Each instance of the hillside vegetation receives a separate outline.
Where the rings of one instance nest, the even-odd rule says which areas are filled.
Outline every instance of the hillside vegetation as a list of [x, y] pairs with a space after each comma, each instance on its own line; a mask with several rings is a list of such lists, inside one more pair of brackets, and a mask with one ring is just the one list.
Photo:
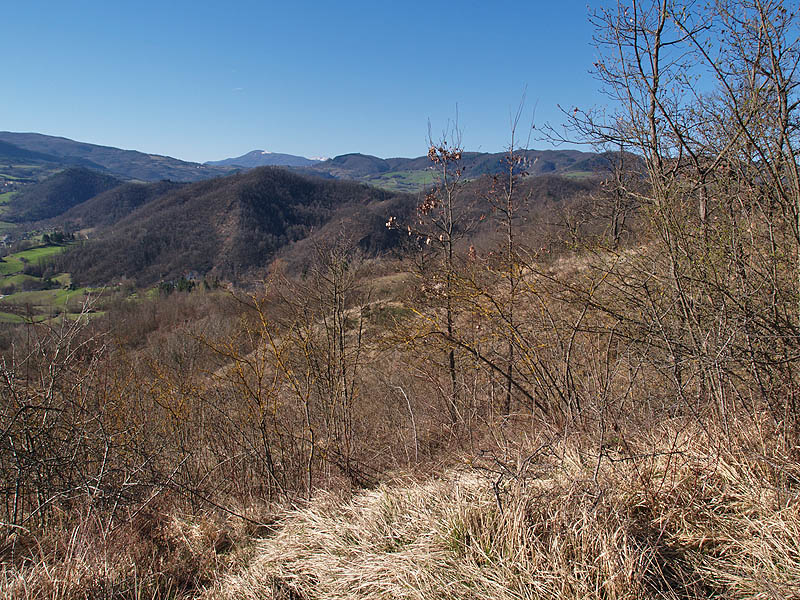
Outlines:
[[52, 157], [53, 161], [63, 166], [76, 165], [98, 169], [119, 177], [144, 181], [158, 181], [164, 179], [179, 181], [197, 181], [222, 175], [230, 171], [229, 169], [187, 162], [169, 157], [75, 141], [65, 138], [32, 133], [0, 132], [0, 141], [26, 151]]
[[4, 220], [18, 223], [25, 222], [39, 221], [60, 215], [71, 208], [121, 184], [121, 180], [88, 169], [80, 168], [72, 168], [60, 172], [40, 182], [25, 187], [16, 193], [6, 205], [2, 215]]
[[[127, 184], [98, 195], [52, 221], [68, 227], [97, 227], [89, 241], [57, 258], [52, 269], [72, 273], [73, 281], [97, 286], [128, 277], [144, 285], [177, 278], [189, 271], [208, 277], [244, 282], [280, 259], [294, 274], [307, 270], [313, 261], [315, 245], [324, 245], [344, 235], [369, 256], [384, 256], [417, 239], [386, 227], [387, 214], [412, 218], [417, 201], [413, 196], [385, 191], [351, 182], [325, 181], [271, 167], [183, 187], [176, 184]], [[567, 205], [596, 187], [592, 182], [548, 176], [521, 179], [520, 192], [527, 200], [519, 215], [526, 234], [543, 239], [543, 221], [555, 221]], [[465, 184], [463, 191], [472, 243], [488, 248], [496, 237], [496, 226], [484, 217], [493, 210], [486, 196], [493, 182], [489, 177]]]
[[[546, 436], [537, 440], [535, 460], [508, 485], [495, 486], [490, 471], [458, 470], [420, 481], [402, 479], [344, 499], [338, 493], [320, 494], [309, 507], [291, 511], [282, 518], [274, 534], [256, 541], [250, 559], [236, 565], [201, 597], [218, 599], [278, 597], [324, 598], [582, 598], [759, 597], [766, 588], [777, 598], [800, 588], [798, 507], [785, 505], [769, 481], [787, 466], [785, 462], [768, 476], [757, 461], [751, 462], [719, 445], [704, 432], [670, 421], [629, 441], [631, 454], [600, 464], [588, 441], [575, 436], [555, 440]], [[730, 513], [731, 502], [743, 509]]]
[[[335, 157], [299, 171], [306, 173], [344, 179], [353, 179], [391, 190], [417, 192], [427, 189], [436, 182], [437, 177], [427, 156], [412, 158], [391, 158], [385, 159], [357, 153], [352, 153]], [[608, 172], [611, 166], [610, 158], [603, 155], [572, 150], [523, 150], [518, 154], [526, 164], [526, 171], [531, 175], [571, 175], [581, 177], [589, 177]], [[474, 179], [488, 175], [494, 175], [503, 171], [504, 153], [463, 152], [460, 167], [464, 179]]]
[[124, 183], [90, 198], [59, 215], [51, 223], [71, 229], [78, 229], [110, 226], [115, 224], [141, 206], [157, 198], [180, 188], [184, 184], [165, 181], [152, 183]]
[[[143, 204], [65, 259], [76, 260], [76, 274], [117, 262], [147, 280], [189, 264], [232, 269], [277, 255], [270, 268], [246, 286], [187, 277], [146, 291], [123, 281], [98, 315], [90, 298], [77, 318], [9, 327], [0, 341], [0, 527], [0, 595], [11, 598], [192, 598], [221, 599], [442, 598], [780, 600], [800, 597], [800, 178], [797, 18], [778, 1], [703, 4], [627, 3], [595, 14], [603, 92], [620, 100], [611, 111], [571, 111], [569, 133], [598, 146], [610, 166], [604, 178], [540, 177], [512, 142], [499, 171], [474, 180], [459, 166], [466, 157], [453, 130], [427, 149], [435, 185], [416, 197], [268, 168], [181, 187]], [[357, 224], [377, 219], [396, 252], [382, 255], [338, 224], [343, 207]], [[303, 268], [291, 269], [291, 248], [304, 250]]]
[[[93, 239], [58, 258], [57, 270], [71, 272], [76, 282], [98, 284], [129, 276], [143, 286], [179, 277], [188, 271], [238, 281], [265, 270], [280, 251], [328, 224], [339, 229], [348, 228], [351, 221], [369, 221], [367, 228], [353, 228], [354, 232], [364, 232], [357, 241], [365, 250], [388, 249], [401, 236], [384, 228], [385, 211], [399, 208], [408, 211], [411, 203], [408, 198], [351, 182], [337, 182], [309, 179], [278, 168], [265, 167], [245, 173], [175, 188], [156, 196], [158, 188], [143, 188], [152, 198], [109, 227], [93, 234]], [[129, 196], [133, 188], [112, 192], [116, 197]], [[92, 203], [115, 201], [108, 195], [95, 198]], [[78, 210], [64, 217], [71, 219], [78, 216]]]

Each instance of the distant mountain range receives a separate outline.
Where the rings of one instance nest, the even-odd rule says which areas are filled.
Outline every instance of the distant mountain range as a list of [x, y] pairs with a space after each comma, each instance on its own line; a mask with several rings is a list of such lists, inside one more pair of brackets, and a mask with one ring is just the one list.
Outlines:
[[[261, 166], [281, 166], [303, 174], [330, 179], [354, 180], [394, 191], [416, 192], [433, 183], [435, 174], [428, 156], [385, 159], [359, 153], [347, 154], [324, 160], [261, 150], [254, 150], [242, 156], [199, 164], [164, 156], [80, 142], [65, 138], [33, 133], [0, 132], [0, 180], [22, 185], [42, 180], [63, 169], [77, 167], [91, 169], [123, 180], [147, 182], [166, 180], [181, 182], [195, 182]], [[584, 177], [608, 170], [608, 161], [601, 155], [573, 150], [526, 150], [520, 152], [527, 160], [526, 170], [531, 175], [553, 174], [574, 177]], [[503, 171], [505, 153], [464, 152], [461, 164], [464, 178], [472, 179]]]
[[150, 181], [168, 180], [179, 181], [198, 181], [230, 173], [233, 169], [183, 161], [170, 157], [79, 142], [65, 138], [33, 133], [0, 132], [0, 177], [10, 174], [8, 168], [20, 165], [30, 180], [37, 180], [60, 168], [76, 166], [92, 169], [129, 180]]
[[[409, 237], [384, 226], [390, 216], [410, 223], [419, 200], [418, 192], [436, 181], [429, 157], [384, 159], [355, 152], [322, 161], [258, 150], [240, 157], [203, 165], [163, 156], [84, 143], [40, 134], [0, 132], [0, 220], [22, 234], [30, 229], [61, 228], [90, 235], [88, 241], [53, 259], [80, 284], [103, 284], [126, 277], [144, 285], [194, 272], [242, 282], [265, 272], [272, 261], [280, 258], [291, 271], [302, 272], [316, 248], [344, 234], [369, 255], [378, 255], [409, 241]], [[529, 206], [517, 215], [541, 234], [564, 204], [580, 197], [597, 184], [593, 175], [609, 170], [609, 156], [569, 150], [522, 151], [527, 175], [517, 188]], [[465, 181], [463, 192], [471, 207], [472, 239], [476, 246], [489, 245], [497, 226], [484, 216], [492, 212], [486, 199], [493, 184], [491, 176], [505, 169], [505, 153], [464, 152], [460, 165]], [[249, 167], [265, 161], [282, 165]]]
[[[302, 173], [325, 178], [356, 180], [389, 190], [414, 192], [434, 182], [432, 164], [427, 156], [412, 158], [384, 158], [358, 153], [351, 153], [324, 160], [317, 160], [291, 155], [255, 150], [240, 157], [204, 163], [205, 165], [247, 168], [278, 165], [292, 168]], [[529, 175], [540, 175], [551, 174], [584, 177], [608, 170], [609, 164], [603, 155], [572, 150], [524, 150], [519, 152], [526, 160], [526, 170]], [[460, 166], [466, 179], [474, 179], [483, 175], [497, 173], [503, 170], [507, 153], [490, 153], [464, 152]]]
[[217, 161], [209, 161], [203, 164], [212, 166], [225, 167], [229, 166], [234, 167], [253, 168], [263, 166], [280, 166], [303, 167], [310, 167], [322, 161], [319, 159], [310, 159], [305, 157], [288, 154], [271, 152], [263, 150], [254, 150], [246, 154], [235, 158], [229, 158]]
[[[412, 192], [433, 184], [435, 177], [435, 170], [427, 155], [414, 158], [390, 158], [386, 159], [358, 153], [352, 153], [336, 157], [302, 170], [308, 174], [339, 179], [353, 179], [387, 189]], [[610, 163], [603, 155], [572, 150], [522, 150], [517, 153], [525, 159], [525, 170], [530, 176], [547, 175], [563, 175], [571, 177], [589, 177], [599, 173], [608, 171]], [[484, 175], [504, 172], [507, 153], [492, 153], [464, 152], [459, 165], [464, 179], [475, 179]]]

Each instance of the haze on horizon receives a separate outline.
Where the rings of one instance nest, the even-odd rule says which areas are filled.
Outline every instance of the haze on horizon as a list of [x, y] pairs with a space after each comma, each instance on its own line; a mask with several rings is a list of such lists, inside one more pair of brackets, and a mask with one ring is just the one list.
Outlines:
[[[602, 103], [589, 72], [594, 58], [588, 12], [602, 3], [569, 0], [556, 6], [522, 1], [499, 9], [481, 2], [435, 5], [415, 1], [401, 6], [359, 1], [335, 5], [312, 2], [282, 3], [237, 2], [235, 6], [182, 0], [166, 5], [149, 0], [130, 5], [90, 0], [76, 4], [49, 2], [13, 3], [5, 8], [6, 24], [0, 45], [4, 55], [15, 57], [5, 64], [2, 130], [40, 133], [200, 162], [238, 156], [255, 149], [314, 157], [359, 152], [385, 157], [424, 155], [429, 121], [435, 136], [457, 113], [466, 149], [495, 153], [508, 145], [509, 115], [527, 87], [527, 124], [535, 107], [535, 124], [561, 123], [559, 107]], [[532, 146], [547, 147], [534, 139]]]

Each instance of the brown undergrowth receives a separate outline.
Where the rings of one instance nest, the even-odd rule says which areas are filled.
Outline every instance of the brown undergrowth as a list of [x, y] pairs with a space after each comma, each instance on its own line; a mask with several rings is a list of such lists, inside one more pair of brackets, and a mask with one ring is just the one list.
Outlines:
[[729, 419], [725, 425], [678, 418], [651, 425], [633, 424], [610, 435], [584, 429], [570, 433], [508, 422], [507, 437], [486, 436], [482, 452], [466, 454], [460, 465], [428, 475], [400, 474], [373, 488], [354, 492], [321, 489], [309, 502], [283, 509], [252, 503], [232, 511], [190, 510], [159, 495], [126, 520], [104, 521], [99, 510], [55, 514], [49, 526], [38, 534], [20, 529], [3, 538], [0, 597], [25, 599], [134, 598], [203, 598], [207, 600], [271, 598], [318, 599], [347, 598], [604, 598], [681, 598], [780, 599], [800, 597], [800, 448], [786, 444], [766, 421]]
[[465, 468], [420, 481], [402, 480], [361, 493], [347, 501], [335, 493], [320, 494], [308, 507], [284, 514], [274, 537], [260, 541], [246, 567], [219, 579], [204, 598], [606, 598], [791, 598], [800, 596], [800, 472], [795, 449], [773, 447], [768, 436], [744, 433], [733, 441], [721, 432], [671, 421], [629, 438], [624, 452], [604, 448], [600, 457], [591, 438], [577, 434], [558, 439], [543, 437], [514, 451], [523, 459], [508, 464], [518, 475], [500, 483], [491, 468]]
[[[0, 595], [4, 598], [44, 599], [113, 598], [192, 598], [251, 553], [253, 541], [266, 530], [240, 518], [206, 512], [199, 514], [186, 514], [177, 507], [156, 503], [116, 528], [104, 523], [97, 514], [76, 520], [74, 514], [64, 516], [64, 527], [52, 527], [38, 535], [19, 534], [7, 537], [3, 549], [3, 562], [0, 568]], [[245, 514], [269, 522], [268, 513], [257, 515], [256, 507], [250, 507]]]

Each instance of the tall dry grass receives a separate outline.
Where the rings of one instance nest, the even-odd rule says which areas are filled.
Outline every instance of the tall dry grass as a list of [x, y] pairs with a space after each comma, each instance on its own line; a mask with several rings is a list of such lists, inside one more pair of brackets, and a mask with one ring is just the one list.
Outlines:
[[[244, 520], [207, 512], [200, 514], [185, 514], [176, 507], [160, 504], [113, 528], [96, 514], [75, 520], [74, 515], [65, 515], [64, 528], [52, 527], [38, 534], [7, 537], [0, 556], [0, 598], [27, 600], [129, 599], [134, 600], [195, 597], [231, 568], [239, 568], [248, 558], [260, 530]], [[258, 510], [255, 506], [244, 512], [257, 519]]]
[[[540, 432], [519, 443], [506, 442], [436, 476], [399, 476], [389, 483], [351, 495], [344, 492], [320, 492], [311, 502], [278, 515], [252, 506], [240, 510], [251, 522], [218, 512], [184, 513], [185, 506], [157, 501], [125, 524], [110, 528], [95, 511], [80, 519], [64, 514], [63, 527], [51, 527], [39, 537], [19, 533], [5, 538], [0, 569], [0, 597], [18, 599], [153, 598], [254, 599], [460, 598], [597, 599], [671, 598], [778, 599], [800, 598], [800, 448], [787, 445], [764, 422], [728, 421], [726, 431], [710, 423], [674, 419], [646, 428], [639, 425], [601, 438], [585, 430], [566, 434]], [[269, 522], [271, 526], [257, 527], [252, 522]]]
[[310, 506], [285, 515], [275, 536], [259, 543], [253, 559], [242, 571], [221, 578], [204, 597], [208, 599], [257, 598], [347, 599], [366, 598], [453, 599], [457, 598], [562, 599], [683, 598], [800, 599], [800, 470], [795, 449], [770, 446], [771, 440], [754, 429], [733, 441], [719, 431], [670, 422], [625, 440], [625, 450], [607, 447], [600, 458], [592, 439], [583, 435], [540, 440], [533, 460], [526, 463], [525, 475], [496, 486], [496, 477], [486, 470], [467, 468], [422, 481], [403, 480], [364, 492], [347, 501], [333, 492], [320, 495]]

